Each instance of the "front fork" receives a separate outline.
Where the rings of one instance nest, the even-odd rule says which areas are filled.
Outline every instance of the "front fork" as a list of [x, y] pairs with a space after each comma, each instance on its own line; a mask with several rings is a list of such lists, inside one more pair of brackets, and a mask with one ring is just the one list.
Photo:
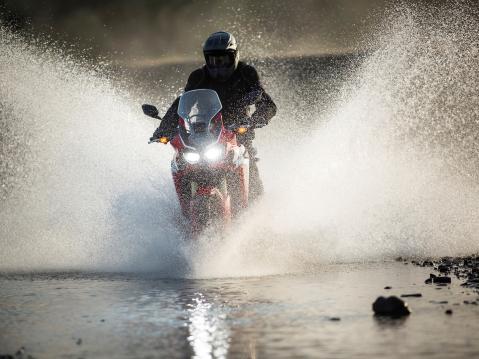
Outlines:
[[226, 177], [219, 184], [214, 186], [200, 185], [197, 182], [186, 179], [183, 172], [179, 168], [175, 157], [171, 164], [172, 176], [182, 212], [185, 217], [190, 219], [191, 215], [191, 200], [197, 196], [207, 196], [212, 195], [211, 189], [215, 188], [219, 190], [215, 195], [220, 196], [223, 203], [223, 209], [222, 213], [224, 218], [231, 218], [231, 213], [236, 214], [243, 209], [247, 208], [248, 204], [249, 188], [249, 159], [244, 147], [240, 146], [234, 154], [233, 158], [234, 170], [227, 172]]

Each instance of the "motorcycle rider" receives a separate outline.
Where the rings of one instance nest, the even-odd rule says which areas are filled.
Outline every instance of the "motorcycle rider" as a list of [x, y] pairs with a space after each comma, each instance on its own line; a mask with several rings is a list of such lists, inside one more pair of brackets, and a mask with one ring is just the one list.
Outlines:
[[[222, 112], [225, 126], [249, 124], [250, 128], [246, 133], [237, 135], [238, 142], [244, 145], [250, 158], [250, 198], [253, 200], [263, 193], [263, 188], [256, 162], [256, 151], [252, 143], [254, 136], [254, 128], [259, 128], [267, 125], [270, 119], [276, 114], [277, 108], [270, 96], [266, 93], [261, 84], [256, 69], [252, 66], [240, 61], [237, 43], [233, 35], [227, 32], [221, 31], [210, 35], [204, 44], [203, 49], [206, 64], [191, 73], [185, 86], [184, 91], [199, 89], [211, 89], [217, 92], [223, 107]], [[170, 138], [177, 126], [179, 117], [177, 113], [178, 109], [179, 99], [178, 97], [167, 111], [160, 125], [155, 131], [151, 140], [157, 139], [164, 136]], [[253, 104], [255, 109], [254, 113], [250, 114]]]

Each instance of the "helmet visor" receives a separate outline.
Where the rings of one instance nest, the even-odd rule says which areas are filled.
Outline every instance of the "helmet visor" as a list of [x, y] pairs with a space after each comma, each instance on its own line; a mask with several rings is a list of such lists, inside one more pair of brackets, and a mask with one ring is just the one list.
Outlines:
[[234, 54], [232, 53], [223, 53], [221, 54], [206, 54], [206, 59], [207, 65], [211, 68], [228, 68], [234, 65]]

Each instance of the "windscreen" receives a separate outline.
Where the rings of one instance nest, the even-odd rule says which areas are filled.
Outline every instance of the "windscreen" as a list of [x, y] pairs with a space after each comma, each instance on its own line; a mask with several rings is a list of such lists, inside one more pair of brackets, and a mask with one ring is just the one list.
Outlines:
[[178, 114], [184, 121], [184, 131], [179, 131], [183, 138], [195, 146], [210, 140], [216, 139], [218, 134], [214, 125], [211, 121], [220, 111], [222, 107], [219, 97], [215, 91], [207, 89], [201, 89], [185, 92], [180, 98], [178, 109]]

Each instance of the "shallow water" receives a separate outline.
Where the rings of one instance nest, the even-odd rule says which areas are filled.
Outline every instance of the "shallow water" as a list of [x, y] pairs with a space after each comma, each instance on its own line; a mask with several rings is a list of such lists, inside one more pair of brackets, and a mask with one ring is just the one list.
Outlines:
[[[41, 358], [86, 358], [113, 357], [117, 358], [188, 357], [206, 358], [275, 357], [381, 358], [385, 356], [395, 358], [411, 357], [434, 358], [473, 357], [479, 355], [479, 307], [472, 305], [464, 305], [463, 300], [475, 300], [478, 294], [461, 288], [460, 282], [454, 279], [450, 288], [423, 284], [431, 269], [393, 262], [372, 264], [329, 265], [312, 274], [259, 277], [193, 280], [181, 279], [164, 279], [148, 276], [113, 274], [60, 273], [23, 275], [4, 275], [0, 280], [1, 313], [0, 353], [13, 353], [23, 346], [26, 354]], [[413, 293], [423, 293], [423, 298], [406, 298], [413, 313], [408, 318], [395, 320], [378, 319], [372, 315], [371, 305], [378, 295]], [[455, 312], [451, 317], [443, 312], [450, 308]], [[449, 304], [437, 304], [429, 302], [448, 300]], [[394, 287], [388, 291], [383, 289], [387, 284]], [[333, 321], [331, 317], [339, 317], [341, 321]]]

